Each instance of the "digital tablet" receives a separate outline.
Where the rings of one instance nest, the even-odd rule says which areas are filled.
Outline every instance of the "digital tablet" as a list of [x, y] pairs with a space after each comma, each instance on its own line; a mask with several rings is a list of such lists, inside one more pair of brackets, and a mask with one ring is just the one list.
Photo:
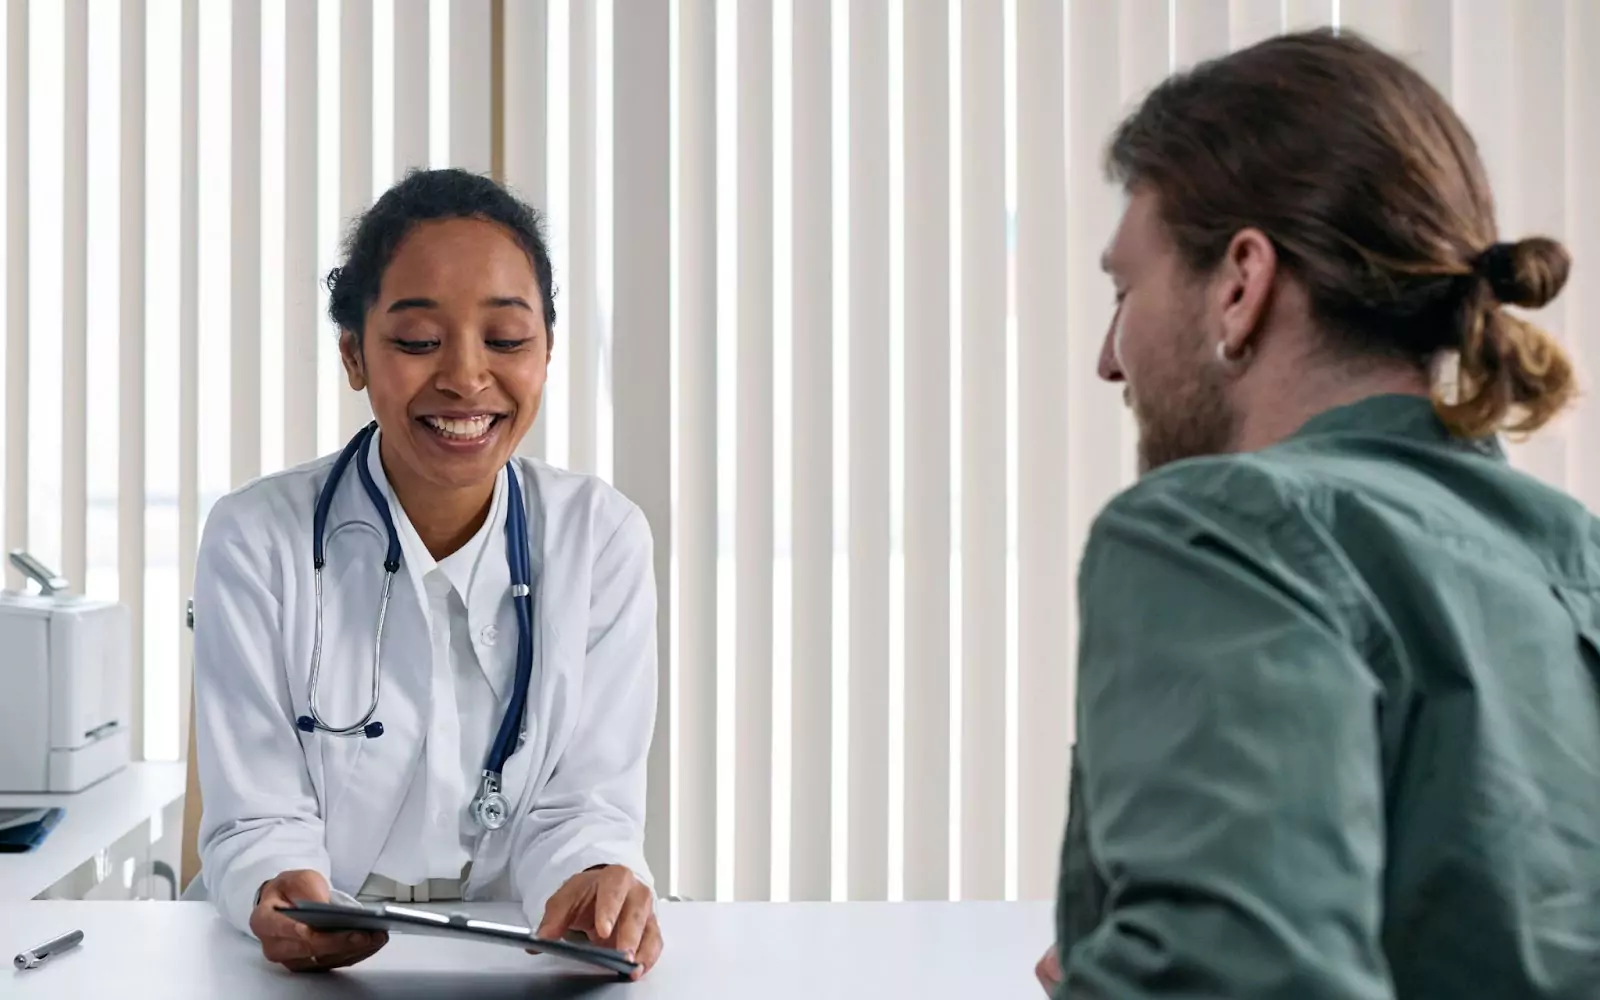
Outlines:
[[443, 937], [510, 945], [580, 962], [630, 978], [641, 967], [619, 951], [577, 941], [541, 939], [528, 927], [474, 918], [462, 913], [444, 913], [380, 903], [351, 905], [296, 901], [291, 906], [279, 908], [278, 912], [319, 931], [338, 932], [359, 930]]

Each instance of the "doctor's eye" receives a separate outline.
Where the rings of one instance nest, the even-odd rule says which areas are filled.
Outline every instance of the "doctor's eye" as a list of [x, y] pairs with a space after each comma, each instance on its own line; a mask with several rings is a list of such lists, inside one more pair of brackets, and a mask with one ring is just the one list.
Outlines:
[[409, 354], [422, 354], [438, 346], [438, 340], [423, 339], [421, 340], [413, 339], [391, 338], [391, 342], [399, 349]]

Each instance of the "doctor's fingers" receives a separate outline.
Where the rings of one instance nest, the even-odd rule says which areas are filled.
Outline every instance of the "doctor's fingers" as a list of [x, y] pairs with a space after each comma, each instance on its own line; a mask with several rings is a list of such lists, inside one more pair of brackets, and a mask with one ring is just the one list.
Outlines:
[[600, 871], [595, 897], [592, 926], [601, 938], [612, 939], [620, 932], [619, 923], [635, 902], [635, 893], [643, 887], [628, 869], [618, 867], [608, 867]]
[[261, 938], [263, 955], [270, 961], [282, 963], [292, 960], [316, 958], [325, 963], [333, 957], [377, 950], [387, 942], [387, 935], [382, 932], [317, 932], [305, 927], [305, 933]]
[[280, 963], [293, 972], [321, 972], [330, 971], [351, 966], [370, 958], [383, 947], [383, 942], [360, 950], [319, 954], [303, 958], [288, 959]]
[[637, 979], [652, 968], [660, 957], [663, 947], [663, 940], [656, 917], [652, 915], [646, 923], [640, 944], [635, 952], [634, 960], [642, 966], [639, 972], [635, 973], [633, 978]]
[[647, 926], [653, 919], [653, 896], [648, 888], [636, 882], [627, 896], [621, 912], [615, 923], [614, 932], [611, 936], [610, 946], [626, 953], [633, 953], [638, 950]]

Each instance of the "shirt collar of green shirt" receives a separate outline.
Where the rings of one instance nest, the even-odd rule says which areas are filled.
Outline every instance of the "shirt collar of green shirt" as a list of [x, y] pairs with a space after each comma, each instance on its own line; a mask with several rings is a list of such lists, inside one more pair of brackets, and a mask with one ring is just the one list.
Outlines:
[[1497, 459], [1504, 459], [1505, 455], [1499, 440], [1495, 437], [1467, 440], [1454, 438], [1436, 414], [1432, 401], [1428, 397], [1399, 394], [1385, 394], [1371, 397], [1323, 412], [1307, 421], [1290, 439], [1330, 434], [1393, 436], [1421, 442], [1458, 446]]

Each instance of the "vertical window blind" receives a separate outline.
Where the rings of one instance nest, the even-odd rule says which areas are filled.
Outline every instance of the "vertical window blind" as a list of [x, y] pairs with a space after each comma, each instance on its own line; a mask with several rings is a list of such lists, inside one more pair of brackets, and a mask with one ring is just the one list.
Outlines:
[[[1096, 262], [1121, 206], [1098, 159], [1108, 132], [1144, 91], [1171, 71], [1282, 31], [1325, 24], [1360, 30], [1413, 62], [1463, 113], [1486, 157], [1507, 236], [1546, 232], [1567, 242], [1578, 260], [1571, 288], [1538, 317], [1592, 370], [1600, 361], [1600, 286], [1584, 277], [1600, 246], [1600, 96], [1600, 6], [1576, 0], [428, 0], [5, 0], [4, 356], [0, 506], [6, 548], [29, 548], [89, 594], [128, 602], [136, 624], [135, 743], [148, 758], [176, 758], [185, 744], [190, 665], [181, 611], [207, 509], [226, 490], [333, 449], [370, 414], [344, 383], [321, 286], [348, 221], [409, 168], [454, 165], [499, 176], [547, 214], [561, 311], [546, 407], [523, 450], [610, 479], [644, 508], [655, 530], [663, 683], [650, 780], [650, 855], [667, 889], [699, 898], [1038, 898], [1051, 894], [1064, 815], [1072, 714], [1076, 558], [1097, 508], [1132, 479], [1134, 428], [1115, 390], [1096, 383], [1095, 359], [1113, 304]], [[1600, 406], [1585, 398], [1573, 415], [1511, 454], [1528, 471], [1600, 507]]]

